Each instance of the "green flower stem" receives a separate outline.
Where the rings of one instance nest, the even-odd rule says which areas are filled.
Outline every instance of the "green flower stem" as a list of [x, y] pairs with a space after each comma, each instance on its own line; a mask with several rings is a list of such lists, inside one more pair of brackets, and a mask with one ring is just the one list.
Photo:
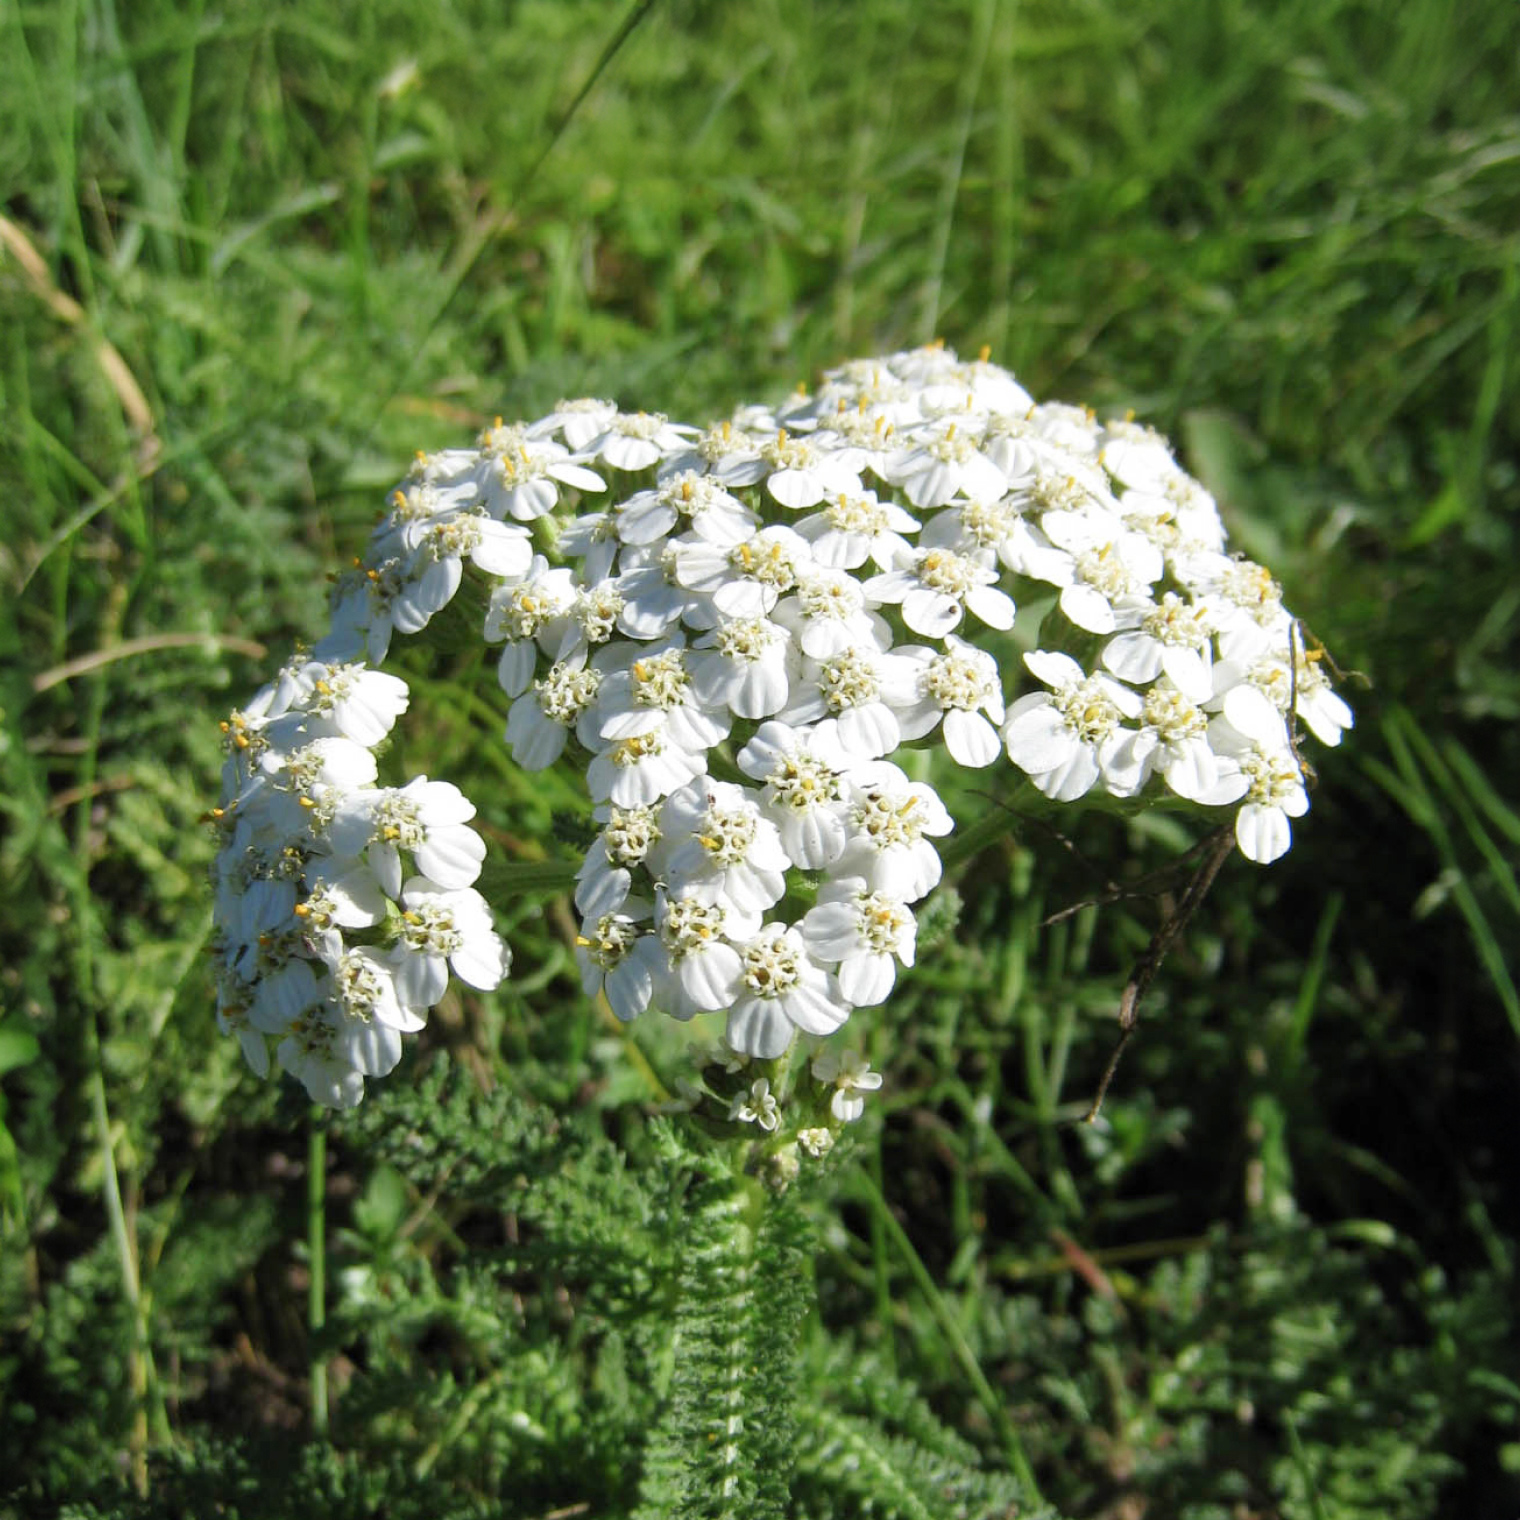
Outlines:
[[498, 903], [510, 898], [535, 894], [553, 895], [573, 890], [580, 861], [506, 862], [492, 860], [487, 863], [478, 887], [491, 902]]
[[1044, 1502], [1023, 1445], [1001, 1399], [988, 1382], [963, 1331], [908, 1236], [888, 1206], [882, 1192], [867, 1172], [858, 1173], [872, 1206], [923, 1295], [955, 1355], [999, 1435], [1010, 1468], [1025, 1489], [1028, 1504], [1039, 1508]]
[[939, 850], [946, 874], [995, 842], [1013, 833], [1021, 821], [1020, 815], [1011, 804], [1023, 787], [1022, 781], [1013, 791], [1013, 799], [1005, 798], [988, 799], [988, 809], [974, 822], [964, 829], [958, 829], [952, 839]]
[[308, 1323], [312, 1347], [309, 1372], [312, 1429], [319, 1436], [325, 1436], [328, 1429], [328, 1388], [326, 1359], [315, 1350], [325, 1323], [325, 1209], [326, 1187], [326, 1131], [324, 1110], [314, 1107], [309, 1118], [307, 1173], [307, 1223], [309, 1274]]

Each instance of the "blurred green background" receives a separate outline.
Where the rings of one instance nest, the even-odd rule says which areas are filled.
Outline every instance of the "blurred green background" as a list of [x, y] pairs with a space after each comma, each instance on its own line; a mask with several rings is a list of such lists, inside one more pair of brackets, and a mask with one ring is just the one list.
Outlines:
[[[1098, 1128], [1075, 1129], [1110, 1050], [1118, 991], [1157, 914], [1144, 900], [1037, 927], [1089, 888], [1069, 856], [1031, 833], [982, 863], [978, 893], [890, 1010], [857, 1021], [887, 1094], [812, 1204], [825, 1234], [802, 1386], [816, 1415], [798, 1449], [797, 1514], [1008, 1514], [1009, 1429], [1061, 1514], [1113, 1517], [1513, 1516], [1520, 1508], [1520, 1348], [1516, 1339], [1520, 694], [1516, 525], [1520, 499], [1520, 17], [1506, 0], [721, 3], [12, 0], [0, 6], [0, 774], [3, 967], [0, 971], [0, 1513], [382, 1513], [630, 1513], [651, 1395], [637, 1371], [659, 1300], [610, 1292], [622, 1261], [679, 1259], [679, 1202], [660, 1198], [639, 1058], [672, 1059], [653, 1029], [630, 1051], [577, 995], [560, 909], [507, 908], [522, 977], [497, 999], [448, 1004], [406, 1068], [332, 1132], [334, 1441], [301, 1447], [311, 1352], [303, 1300], [305, 1112], [289, 1091], [258, 1086], [215, 1032], [204, 953], [218, 718], [324, 619], [322, 577], [357, 550], [412, 450], [462, 442], [492, 414], [533, 416], [582, 392], [696, 421], [784, 391], [832, 362], [937, 338], [1008, 364], [1034, 394], [1134, 412], [1169, 434], [1341, 668], [1359, 725], [1340, 752], [1319, 752], [1314, 808], [1281, 866], [1233, 864], [1158, 981]], [[556, 854], [552, 815], [573, 797], [500, 773], [495, 693], [450, 700], [408, 753], [498, 775], [488, 832], [509, 856]], [[1096, 826], [1084, 843], [1112, 870], [1140, 871], [1174, 843]], [[525, 1181], [510, 1210], [538, 1226], [503, 1255], [501, 1197], [462, 1185], [471, 1170]], [[496, 1160], [433, 1162], [480, 1140], [495, 1125]]]

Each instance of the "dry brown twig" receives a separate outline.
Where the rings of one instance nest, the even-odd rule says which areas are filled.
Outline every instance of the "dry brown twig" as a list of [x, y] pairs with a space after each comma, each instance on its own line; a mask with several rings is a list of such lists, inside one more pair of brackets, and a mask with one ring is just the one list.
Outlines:
[[1138, 1027], [1140, 1003], [1169, 951], [1187, 927], [1234, 847], [1233, 833], [1228, 827], [1217, 830], [1200, 843], [1203, 858], [1181, 897], [1164, 919], [1144, 951], [1135, 961], [1120, 1000], [1119, 1011], [1120, 1036], [1111, 1054], [1089, 1108], [1078, 1122], [1089, 1125], [1096, 1120], [1125, 1049]]

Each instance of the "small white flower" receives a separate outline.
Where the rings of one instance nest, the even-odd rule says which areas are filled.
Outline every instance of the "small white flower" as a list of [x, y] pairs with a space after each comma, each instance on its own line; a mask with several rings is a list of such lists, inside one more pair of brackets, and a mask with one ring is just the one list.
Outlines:
[[815, 506], [827, 496], [860, 493], [859, 462], [848, 452], [830, 452], [813, 439], [791, 436], [783, 429], [761, 447], [761, 457], [771, 470], [766, 480], [767, 493], [783, 507], [796, 510]]
[[444, 995], [449, 967], [469, 986], [482, 990], [493, 990], [505, 975], [511, 959], [508, 950], [495, 931], [488, 906], [479, 893], [471, 889], [447, 890], [416, 876], [407, 881], [403, 890], [399, 940], [392, 954], [398, 996], [406, 1003], [423, 1008], [433, 1007]]
[[562, 528], [556, 541], [557, 552], [563, 557], [580, 562], [579, 580], [588, 585], [599, 585], [611, 575], [622, 541], [619, 536], [615, 519], [611, 512], [603, 510], [577, 516]]
[[661, 845], [651, 865], [670, 887], [684, 895], [729, 906], [743, 913], [761, 913], [778, 901], [785, 892], [785, 872], [791, 864], [775, 824], [762, 815], [756, 799], [738, 785], [701, 779], [683, 786], [667, 799], [660, 813]]
[[801, 576], [793, 594], [775, 605], [773, 617], [791, 630], [798, 649], [809, 658], [825, 659], [859, 646], [888, 647], [891, 633], [882, 617], [867, 607], [865, 593], [859, 581], [845, 571], [816, 569]]
[[888, 463], [888, 479], [901, 486], [911, 503], [918, 508], [938, 507], [960, 494], [976, 499], [996, 500], [1006, 492], [1008, 481], [1002, 471], [980, 449], [979, 431], [968, 427], [965, 421], [952, 421], [931, 431], [917, 440], [916, 447], [902, 451]]
[[[584, 668], [576, 662], [559, 661], [526, 693], [515, 700], [509, 711], [505, 737], [517, 763], [527, 770], [542, 770], [553, 764], [564, 751], [570, 732], [594, 706], [603, 677], [598, 670]], [[593, 732], [585, 735], [588, 745], [595, 742]]]
[[1038, 678], [1054, 689], [1052, 693], [1032, 693], [1018, 700], [1009, 711], [1003, 734], [1010, 758], [1031, 776], [1040, 790], [1056, 801], [1073, 801], [1082, 796], [1110, 769], [1123, 738], [1122, 721], [1140, 715], [1143, 703], [1137, 694], [1105, 675], [1088, 676], [1072, 657], [1057, 652], [1037, 651], [1025, 655], [1025, 663]]
[[672, 1016], [685, 1020], [700, 1012], [733, 1007], [744, 963], [730, 938], [743, 942], [759, 929], [759, 915], [744, 914], [727, 905], [702, 901], [694, 897], [669, 897], [662, 893], [656, 907], [656, 927], [666, 955], [666, 968], [654, 994]]
[[931, 838], [950, 833], [955, 825], [937, 794], [928, 784], [911, 782], [896, 765], [878, 760], [851, 771], [845, 778], [849, 835], [845, 851], [833, 869], [841, 876], [859, 875], [869, 887], [913, 903], [924, 896], [941, 880], [942, 864]]
[[732, 1048], [763, 1059], [778, 1056], [785, 1051], [797, 1030], [818, 1035], [830, 1034], [846, 1020], [849, 1011], [831, 974], [811, 959], [799, 931], [776, 922], [766, 925], [741, 947], [736, 990], [731, 1002], [725, 1037]]
[[528, 436], [535, 438], [559, 434], [568, 448], [578, 454], [583, 453], [594, 440], [604, 433], [609, 424], [619, 413], [615, 402], [597, 398], [584, 397], [559, 400], [550, 414], [530, 425], [527, 430]]
[[1234, 662], [1222, 662], [1215, 670], [1215, 694], [1220, 696], [1238, 686], [1248, 686], [1261, 692], [1279, 713], [1285, 715], [1292, 709], [1320, 742], [1332, 747], [1339, 745], [1344, 731], [1352, 726], [1355, 718], [1348, 704], [1333, 691], [1321, 668], [1322, 655], [1317, 651], [1304, 651], [1293, 637], [1296, 671], [1289, 664], [1285, 654], [1266, 654], [1245, 668]]
[[659, 977], [663, 974], [666, 958], [658, 938], [640, 928], [640, 919], [648, 916], [647, 905], [634, 904], [639, 917], [624, 912], [607, 912], [586, 920], [577, 941], [576, 954], [581, 970], [583, 990], [590, 996], [603, 991], [614, 1014], [624, 1023], [633, 1020], [649, 1006]]
[[763, 723], [736, 757], [741, 771], [764, 784], [763, 805], [767, 816], [778, 826], [782, 844], [792, 864], [805, 871], [828, 868], [843, 853], [847, 837], [842, 772], [848, 761], [836, 748], [820, 742], [817, 735], [773, 720]]
[[991, 655], [950, 634], [946, 636], [946, 652], [916, 651], [916, 704], [898, 714], [904, 738], [922, 738], [942, 722], [947, 750], [957, 763], [972, 769], [986, 767], [995, 761], [1003, 748], [997, 727], [1004, 721], [1004, 705], [997, 663]]
[[488, 643], [507, 640], [498, 665], [498, 682], [509, 697], [521, 696], [533, 679], [539, 649], [558, 649], [577, 598], [570, 569], [551, 569], [542, 555], [533, 558], [527, 578], [521, 582], [499, 586], [493, 591], [486, 617], [484, 635]]
[[608, 420], [603, 432], [588, 445], [585, 452], [622, 471], [636, 471], [649, 468], [685, 446], [698, 430], [687, 425], [671, 424], [665, 415], [657, 413], [618, 413]]
[[895, 982], [897, 961], [907, 967], [914, 963], [917, 922], [908, 905], [888, 893], [870, 891], [861, 878], [844, 878], [827, 882], [819, 893], [818, 904], [805, 915], [801, 927], [805, 943], [818, 961], [839, 963], [837, 973], [842, 994], [854, 1006], [868, 1006], [884, 1001]]
[[314, 661], [301, 665], [292, 678], [298, 694], [283, 714], [269, 723], [265, 733], [270, 742], [284, 748], [327, 735], [338, 735], [370, 749], [382, 742], [408, 704], [409, 692], [404, 680], [357, 663], [330, 665]]
[[660, 731], [675, 744], [695, 752], [708, 750], [728, 736], [732, 720], [728, 711], [710, 712], [700, 702], [690, 676], [687, 652], [677, 644], [639, 654], [626, 669], [608, 673], [599, 692], [595, 722], [602, 739], [619, 740]]
[[504, 426], [499, 421], [480, 435], [480, 462], [476, 477], [486, 509], [497, 517], [508, 515], [521, 521], [531, 521], [551, 513], [558, 504], [560, 485], [568, 485], [580, 491], [600, 492], [607, 488], [604, 479], [572, 458], [568, 448], [550, 439], [532, 436], [529, 430], [519, 425]]
[[873, 647], [848, 649], [824, 660], [804, 660], [780, 719], [790, 725], [814, 724], [818, 741], [852, 763], [873, 760], [894, 751], [904, 736], [898, 712], [912, 707], [916, 699], [917, 664], [901, 654], [886, 654]]
[[797, 532], [811, 544], [814, 557], [820, 565], [847, 570], [857, 569], [871, 559], [883, 572], [911, 554], [911, 545], [903, 535], [917, 531], [920, 523], [895, 503], [879, 501], [875, 493], [863, 491], [854, 493], [842, 492], [823, 502], [819, 510], [797, 522]]
[[[429, 1004], [411, 1002], [397, 980], [398, 965], [370, 946], [337, 952], [329, 968], [332, 976], [332, 1000], [342, 1016], [339, 1023], [340, 1041], [346, 1038], [355, 1042], [354, 1049], [366, 1052], [381, 1052], [375, 1059], [386, 1060], [393, 1066], [400, 1053], [399, 1038], [393, 1042], [382, 1031], [415, 1032], [425, 1026], [422, 1012]], [[373, 1035], [361, 1031], [372, 1024], [381, 1028]], [[384, 1075], [382, 1071], [366, 1071], [370, 1075]]]
[[651, 806], [611, 807], [598, 808], [596, 815], [605, 825], [577, 873], [576, 906], [582, 914], [593, 917], [621, 908], [631, 889], [633, 871], [641, 867], [660, 837], [656, 810]]
[[1291, 819], [1305, 815], [1310, 804], [1297, 762], [1288, 748], [1271, 749], [1239, 733], [1226, 717], [1218, 717], [1210, 724], [1210, 736], [1215, 748], [1235, 759], [1248, 785], [1245, 800], [1236, 815], [1235, 832], [1240, 851], [1256, 864], [1269, 864], [1284, 855], [1291, 844]]
[[564, 630], [555, 655], [558, 661], [571, 661], [584, 657], [595, 648], [608, 645], [615, 635], [624, 606], [624, 598], [613, 581], [603, 581], [589, 587], [576, 589], [567, 624]]
[[699, 473], [730, 489], [754, 484], [765, 478], [769, 468], [760, 451], [765, 435], [775, 431], [774, 417], [751, 408], [698, 432], [688, 451], [669, 460], [665, 467], [673, 477], [688, 471]]
[[398, 899], [402, 888], [401, 851], [410, 852], [419, 873], [446, 889], [468, 888], [478, 876], [486, 853], [483, 839], [466, 823], [475, 816], [475, 806], [453, 784], [418, 776], [401, 788], [368, 791], [349, 797], [337, 808], [329, 832], [335, 854], [352, 858], [363, 854], [387, 895]]
[[726, 619], [697, 641], [698, 652], [691, 661], [692, 680], [700, 699], [710, 706], [726, 706], [742, 718], [762, 718], [776, 713], [785, 705], [789, 688], [787, 661], [790, 636], [786, 629], [763, 617]]
[[259, 772], [239, 790], [239, 804], [245, 806], [260, 792], [271, 811], [271, 822], [283, 837], [292, 841], [306, 833], [321, 836], [344, 797], [372, 786], [377, 774], [376, 760], [370, 749], [348, 738], [331, 736], [318, 738], [286, 753], [267, 748], [261, 755]]
[[689, 750], [669, 738], [662, 727], [611, 742], [591, 761], [587, 771], [588, 787], [593, 800], [628, 807], [651, 804], [690, 780], [707, 772], [706, 752]]
[[991, 629], [1004, 630], [1012, 628], [1016, 609], [1011, 598], [996, 587], [997, 571], [944, 547], [917, 550], [909, 568], [873, 577], [864, 585], [867, 597], [881, 603], [901, 603], [903, 619], [909, 628], [926, 637], [939, 638], [959, 627], [966, 610]]
[[1153, 771], [1160, 773], [1173, 793], [1206, 806], [1221, 805], [1239, 799], [1248, 785], [1234, 761], [1216, 754], [1209, 742], [1209, 719], [1195, 702], [1163, 679], [1146, 692], [1139, 730], [1123, 730], [1121, 741], [1108, 758], [1108, 788], [1121, 796], [1138, 792]]
[[466, 557], [491, 576], [516, 579], [528, 574], [533, 557], [531, 539], [525, 528], [496, 521], [473, 507], [447, 510], [422, 523], [409, 525], [402, 538], [412, 555], [411, 569], [405, 585], [389, 606], [389, 615], [396, 630], [406, 634], [418, 632], [455, 595], [462, 581], [462, 562]]
[[661, 638], [693, 607], [706, 600], [680, 584], [676, 578], [678, 551], [676, 545], [655, 543], [647, 546], [636, 546], [623, 550], [616, 587], [624, 602], [618, 618], [618, 629], [630, 638], [648, 640]]
[[1281, 601], [1281, 586], [1264, 567], [1246, 559], [1234, 559], [1221, 554], [1212, 556], [1197, 555], [1188, 568], [1203, 592], [1202, 599], [1216, 628], [1220, 658], [1237, 665], [1248, 665], [1266, 653], [1287, 651], [1291, 621]]
[[812, 1159], [820, 1159], [830, 1151], [834, 1144], [834, 1133], [826, 1127], [807, 1127], [797, 1131], [797, 1143]]
[[339, 1048], [338, 1031], [333, 1019], [325, 1014], [313, 1013], [295, 1021], [277, 1047], [277, 1058], [282, 1068], [303, 1083], [311, 1100], [330, 1107], [344, 1109], [356, 1106], [363, 1096], [364, 1078]]
[[780, 1121], [780, 1112], [777, 1098], [771, 1093], [769, 1080], [763, 1077], [754, 1081], [748, 1090], [735, 1095], [731, 1102], [728, 1116], [731, 1121], [747, 1123], [757, 1123], [763, 1131], [772, 1132], [778, 1128]]
[[807, 542], [790, 527], [777, 525], [764, 528], [733, 545], [692, 542], [677, 546], [676, 577], [681, 584], [710, 598], [714, 615], [704, 620], [709, 627], [723, 618], [754, 618], [768, 615], [781, 597], [793, 589], [812, 558]]
[[306, 873], [307, 896], [291, 910], [314, 933], [320, 934], [336, 928], [367, 928], [383, 922], [386, 917], [388, 899], [372, 871], [361, 861], [328, 857], [311, 862]]
[[1143, 685], [1164, 674], [1174, 687], [1195, 702], [1204, 702], [1213, 694], [1211, 637], [1213, 630], [1206, 607], [1190, 602], [1169, 591], [1156, 603], [1148, 597], [1123, 599], [1113, 607], [1116, 635], [1103, 647], [1102, 662], [1112, 672], [1130, 684]]
[[625, 544], [649, 544], [675, 533], [688, 530], [699, 539], [725, 548], [741, 542], [755, 532], [755, 514], [717, 481], [689, 468], [662, 479], [658, 487], [631, 495], [616, 512], [617, 534]]
[[883, 1079], [881, 1074], [871, 1071], [865, 1059], [855, 1050], [836, 1051], [827, 1049], [814, 1056], [811, 1068], [814, 1078], [825, 1085], [833, 1085], [836, 1089], [830, 1100], [831, 1113], [841, 1122], [854, 1122], [864, 1113], [864, 1099], [857, 1094], [881, 1089]]

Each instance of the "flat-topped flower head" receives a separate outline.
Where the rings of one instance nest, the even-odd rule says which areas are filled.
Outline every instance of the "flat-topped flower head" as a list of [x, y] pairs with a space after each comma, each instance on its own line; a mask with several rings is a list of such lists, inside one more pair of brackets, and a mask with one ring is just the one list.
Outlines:
[[[1333, 746], [1353, 720], [1265, 567], [1228, 555], [1218, 506], [1152, 429], [1033, 397], [1003, 368], [932, 345], [840, 366], [776, 403], [744, 406], [704, 429], [596, 399], [563, 401], [538, 421], [493, 422], [469, 446], [420, 456], [387, 500], [362, 556], [333, 583], [330, 630], [226, 721], [214, 864], [216, 1017], [260, 1072], [275, 1058], [324, 1103], [357, 1103], [366, 1077], [388, 1072], [453, 978], [486, 991], [506, 975], [510, 957], [477, 887], [485, 852], [471, 801], [451, 783], [389, 770], [415, 742], [455, 743], [459, 723], [501, 701], [460, 702], [434, 732], [424, 715], [405, 745], [386, 743], [414, 698], [406, 683], [375, 668], [406, 635], [409, 661], [446, 626], [452, 682], [471, 668], [442, 609], [477, 582], [490, 593], [483, 631], [506, 702], [505, 743], [519, 772], [558, 768], [587, 798], [594, 832], [574, 876], [581, 982], [618, 1016], [724, 1014], [733, 1059], [778, 1057], [800, 1032], [821, 1036], [886, 997], [915, 956], [916, 905], [938, 883], [951, 816], [925, 776], [948, 764], [994, 776], [1004, 760], [1051, 803], [1171, 809], [1209, 827], [1228, 808], [1241, 852], [1263, 864], [1281, 855], [1308, 803], [1300, 728]], [[818, 1155], [878, 1080], [858, 1057], [821, 1057], [831, 1113], [779, 1150]], [[731, 1101], [734, 1122], [791, 1130], [766, 1077]], [[1044, 620], [1034, 652], [1015, 623], [1015, 601]]]

